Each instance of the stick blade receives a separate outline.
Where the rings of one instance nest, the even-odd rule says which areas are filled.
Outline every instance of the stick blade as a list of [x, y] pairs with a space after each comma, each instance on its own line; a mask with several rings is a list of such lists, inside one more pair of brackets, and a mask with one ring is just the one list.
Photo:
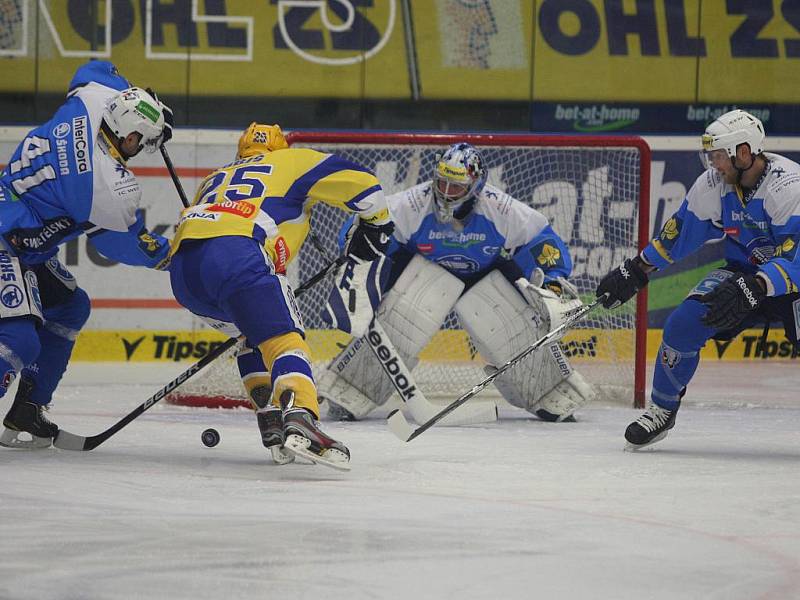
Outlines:
[[394, 409], [389, 415], [387, 419], [387, 423], [390, 430], [397, 438], [405, 442], [409, 441], [414, 433], [415, 429], [408, 421], [403, 413], [398, 409]]
[[54, 447], [64, 450], [75, 451], [81, 451], [86, 450], [86, 444], [87, 438], [79, 435], [73, 434], [64, 430], [59, 430], [58, 433], [53, 442]]

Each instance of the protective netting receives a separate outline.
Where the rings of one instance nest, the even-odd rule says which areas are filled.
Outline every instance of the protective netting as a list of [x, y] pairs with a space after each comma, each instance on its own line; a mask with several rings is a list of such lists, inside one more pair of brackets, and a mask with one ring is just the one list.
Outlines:
[[[536, 139], [536, 145], [498, 146], [476, 141], [489, 169], [489, 182], [548, 216], [553, 227], [569, 246], [574, 263], [572, 280], [586, 301], [593, 299], [598, 280], [614, 266], [637, 251], [640, 210], [639, 206], [643, 158], [639, 147], [620, 145], [593, 145], [547, 146], [547, 137]], [[633, 402], [636, 313], [634, 302], [614, 311], [597, 310], [561, 340], [565, 351], [579, 371], [597, 387], [604, 399]], [[408, 143], [336, 143], [292, 143], [338, 154], [373, 170], [389, 195], [431, 178], [437, 152], [458, 140], [439, 137], [436, 145]], [[483, 377], [483, 363], [452, 312], [438, 333], [422, 353], [413, 374], [426, 396], [458, 397]], [[319, 316], [330, 288], [330, 281], [323, 281], [298, 299], [317, 371], [325, 366], [348, 342], [349, 336], [330, 330]], [[209, 368], [206, 376], [187, 382], [182, 392], [195, 396], [238, 395], [243, 393], [236, 374], [235, 361], [223, 358]], [[337, 232], [348, 215], [325, 205], [315, 205], [311, 226], [331, 257], [338, 255]], [[324, 267], [327, 259], [308, 242], [289, 272], [296, 286]]]

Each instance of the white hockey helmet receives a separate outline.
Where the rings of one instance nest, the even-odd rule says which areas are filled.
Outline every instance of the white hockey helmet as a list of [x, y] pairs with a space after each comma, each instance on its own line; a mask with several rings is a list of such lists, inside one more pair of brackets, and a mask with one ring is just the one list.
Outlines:
[[706, 168], [710, 168], [720, 159], [736, 157], [736, 148], [741, 144], [748, 144], [752, 154], [757, 155], [764, 151], [764, 144], [765, 134], [762, 122], [756, 117], [741, 109], [735, 109], [724, 114], [708, 125], [701, 139], [702, 143], [701, 160]]
[[481, 155], [478, 150], [468, 143], [459, 143], [452, 146], [441, 156], [437, 157], [433, 179], [433, 195], [437, 218], [441, 222], [449, 222], [454, 218], [463, 219], [473, 208], [486, 183], [488, 173]]
[[143, 147], [149, 152], [154, 152], [158, 147], [165, 125], [165, 119], [162, 104], [145, 90], [137, 87], [131, 87], [120, 92], [107, 101], [103, 117], [104, 121], [115, 135], [120, 138], [124, 138], [134, 132], [138, 132], [142, 137], [139, 150]]

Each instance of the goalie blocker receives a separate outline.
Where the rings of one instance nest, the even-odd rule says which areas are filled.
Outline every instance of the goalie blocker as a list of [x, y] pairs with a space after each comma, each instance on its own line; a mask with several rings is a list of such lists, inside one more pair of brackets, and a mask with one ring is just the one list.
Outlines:
[[[565, 294], [564, 298], [522, 290], [525, 297], [533, 297], [541, 315], [531, 307], [501, 273], [493, 270], [461, 297], [465, 284], [443, 268], [419, 256], [415, 256], [386, 296], [377, 313], [381, 323], [408, 367], [412, 368], [418, 361], [417, 356], [435, 334], [450, 311], [455, 308], [461, 322], [484, 359], [492, 364], [501, 364], [557, 325], [559, 320], [581, 305], [580, 301]], [[508, 402], [549, 421], [562, 421], [570, 418], [574, 411], [595, 397], [594, 389], [572, 368], [558, 344], [554, 343], [539, 351], [516, 367], [495, 380], [497, 388]], [[380, 366], [364, 340], [355, 338], [331, 363], [319, 381], [319, 395], [330, 403], [332, 416], [359, 419], [386, 402], [394, 390], [392, 383], [381, 372]], [[521, 288], [528, 282], [519, 281]]]

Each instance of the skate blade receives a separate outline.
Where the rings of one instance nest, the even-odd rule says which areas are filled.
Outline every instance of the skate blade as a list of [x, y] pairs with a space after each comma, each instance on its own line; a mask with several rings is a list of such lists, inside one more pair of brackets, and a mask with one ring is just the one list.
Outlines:
[[0, 436], [0, 446], [19, 449], [44, 449], [49, 447], [52, 443], [52, 439], [35, 436], [28, 434], [32, 439], [26, 440], [19, 437], [22, 432], [6, 428]]
[[664, 439], [668, 435], [668, 430], [663, 432], [645, 444], [637, 445], [627, 441], [625, 446], [624, 451], [631, 452], [635, 452], [639, 450], [643, 449], [656, 443]]
[[295, 460], [294, 454], [288, 451], [282, 446], [275, 445], [270, 447], [269, 448], [272, 459], [277, 465], [283, 465], [291, 463]]
[[317, 455], [309, 450], [310, 440], [300, 435], [292, 434], [287, 437], [284, 447], [284, 449], [315, 464], [319, 464], [331, 468], [342, 471], [350, 471], [349, 458], [342, 452], [334, 448], [329, 448], [324, 456]]

